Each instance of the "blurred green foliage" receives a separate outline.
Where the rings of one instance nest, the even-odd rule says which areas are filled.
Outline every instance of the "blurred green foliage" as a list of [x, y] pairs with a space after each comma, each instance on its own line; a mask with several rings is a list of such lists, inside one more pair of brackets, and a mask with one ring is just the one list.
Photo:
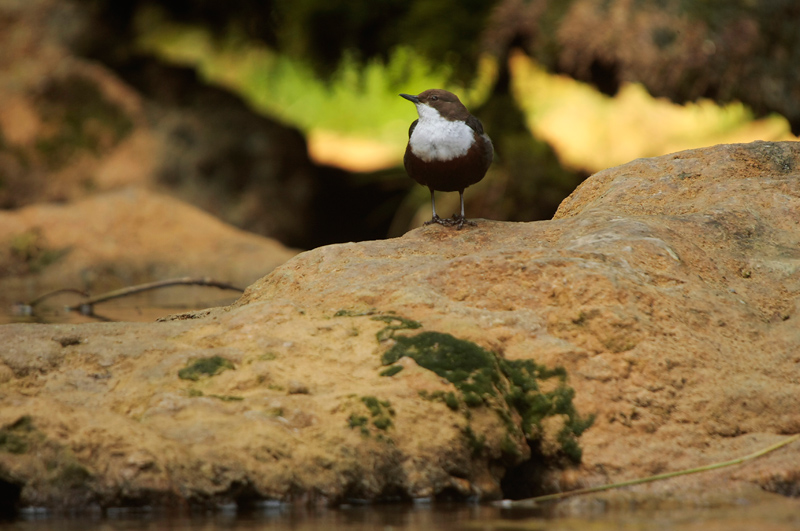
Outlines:
[[[380, 0], [229, 0], [223, 3], [212, 0], [160, 0], [157, 4], [159, 10], [175, 21], [207, 28], [216, 36], [224, 36], [233, 31], [250, 40], [258, 41], [286, 56], [304, 61], [317, 74], [324, 78], [334, 74], [341, 62], [356, 53], [356, 61], [365, 62], [374, 59], [387, 63], [396, 47], [409, 47], [428, 62], [449, 64], [453, 67], [448, 74], [462, 83], [474, 78], [481, 43], [480, 36], [498, 0], [440, 0], [434, 1]], [[123, 32], [132, 14], [155, 3], [139, 0], [92, 0], [105, 19], [114, 19]]]
[[222, 85], [238, 93], [256, 109], [307, 132], [316, 128], [360, 136], [394, 144], [404, 144], [408, 126], [417, 115], [408, 102], [397, 96], [399, 92], [418, 93], [428, 88], [439, 87], [462, 93], [467, 89], [448, 83], [454, 69], [445, 63], [435, 64], [414, 52], [410, 46], [395, 47], [384, 60], [374, 58], [364, 62], [358, 60], [356, 52], [343, 52], [341, 60], [326, 79], [317, 74], [310, 61], [284, 54], [249, 40], [234, 32], [219, 38], [206, 29], [170, 22], [157, 10], [146, 10], [140, 13], [138, 46], [141, 51], [155, 54], [171, 62], [195, 67], [207, 81]]

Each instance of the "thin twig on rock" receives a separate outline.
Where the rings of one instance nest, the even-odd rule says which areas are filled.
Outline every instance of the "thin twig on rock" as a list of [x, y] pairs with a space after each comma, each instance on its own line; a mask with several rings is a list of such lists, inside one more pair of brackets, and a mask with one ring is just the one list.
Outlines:
[[540, 496], [518, 500], [502, 500], [495, 503], [505, 508], [512, 507], [534, 507], [541, 502], [557, 500], [579, 495], [593, 493], [666, 479], [679, 476], [709, 471], [739, 464], [755, 459], [774, 451], [800, 439], [800, 434], [796, 434], [780, 442], [743, 457], [723, 462], [672, 472], [611, 484]]
[[181, 277], [183, 278], [170, 279], [137, 285], [123, 288], [88, 298], [77, 305], [73, 306], [67, 307], [67, 311], [78, 311], [83, 312], [86, 307], [90, 307], [96, 304], [114, 299], [132, 295], [146, 291], [179, 285], [195, 285], [206, 286], [235, 291], [243, 292], [244, 290], [228, 283], [214, 280], [208, 277], [197, 278], [189, 277]]

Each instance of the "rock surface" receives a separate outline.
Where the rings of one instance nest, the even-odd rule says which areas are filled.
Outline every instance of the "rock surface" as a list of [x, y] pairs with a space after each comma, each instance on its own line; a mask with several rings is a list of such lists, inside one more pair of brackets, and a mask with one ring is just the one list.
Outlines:
[[[270, 239], [236, 229], [191, 206], [170, 197], [142, 189], [129, 188], [119, 191], [102, 193], [68, 204], [39, 204], [12, 211], [0, 211], [0, 301], [4, 314], [12, 303], [32, 300], [50, 291], [66, 288], [84, 290], [94, 295], [132, 285], [186, 276], [195, 278], [208, 277], [244, 288], [297, 253]], [[165, 304], [196, 304], [203, 300], [236, 299], [237, 292], [185, 287], [150, 292], [138, 298], [137, 303], [149, 307]], [[74, 304], [82, 300], [75, 295], [66, 294], [53, 300], [57, 303]], [[154, 308], [156, 317], [168, 313]]]
[[[246, 501], [258, 498], [327, 502], [361, 498], [429, 496], [447, 492], [491, 498], [509, 494], [508, 469], [533, 491], [569, 489], [702, 465], [746, 455], [800, 430], [800, 143], [755, 143], [712, 147], [635, 161], [594, 175], [568, 198], [551, 221], [515, 224], [486, 221], [460, 231], [428, 226], [396, 239], [327, 246], [298, 255], [251, 286], [233, 306], [175, 316], [172, 320], [150, 324], [12, 325], [0, 327], [0, 488], [17, 496], [21, 504], [50, 505]], [[580, 466], [566, 466], [556, 438], [566, 415], [544, 418], [532, 438], [536, 466], [519, 466], [529, 454], [520, 435], [520, 415], [506, 409], [507, 422], [498, 421], [501, 402], [470, 407], [440, 399], [458, 388], [408, 354], [392, 364], [404, 369], [384, 377], [387, 350], [429, 332], [448, 334], [498, 354], [498, 364], [531, 360], [550, 368], [564, 366], [580, 416], [595, 415], [594, 422], [578, 440], [584, 452]], [[738, 492], [753, 485], [772, 492], [795, 495], [800, 491], [800, 446], [796, 443], [749, 464], [639, 489], [702, 500], [697, 489]]]

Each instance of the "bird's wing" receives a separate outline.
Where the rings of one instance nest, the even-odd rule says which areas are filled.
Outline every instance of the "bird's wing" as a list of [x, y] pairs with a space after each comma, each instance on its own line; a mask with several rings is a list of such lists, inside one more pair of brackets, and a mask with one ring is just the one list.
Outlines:
[[472, 115], [470, 115], [466, 121], [466, 124], [474, 131], [479, 135], [482, 135], [484, 132], [482, 124], [479, 119]]
[[485, 139], [484, 147], [487, 164], [486, 162], [486, 168], [488, 169], [492, 162], [494, 157], [494, 151], [492, 142], [488, 135], [484, 134], [481, 136]]
[[410, 138], [414, 130], [417, 125], [419, 120], [417, 119], [418, 120], [414, 120], [410, 126], [408, 134]]

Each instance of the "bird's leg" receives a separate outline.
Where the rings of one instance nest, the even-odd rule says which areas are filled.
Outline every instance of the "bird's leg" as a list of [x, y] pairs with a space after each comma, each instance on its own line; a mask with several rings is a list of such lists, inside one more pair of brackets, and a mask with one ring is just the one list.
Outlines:
[[437, 214], [435, 208], [435, 203], [434, 190], [431, 188], [429, 188], [431, 195], [432, 214], [432, 218], [430, 221], [424, 222], [424, 225], [428, 225], [433, 223], [437, 223], [443, 225], [452, 225], [451, 221], [447, 219], [441, 219]]
[[474, 222], [470, 221], [465, 218], [464, 199], [463, 195], [465, 191], [461, 190], [459, 191], [460, 197], [460, 215], [453, 215], [452, 220], [448, 220], [448, 224], [455, 227], [460, 230], [464, 225], [476, 226], [477, 224]]

